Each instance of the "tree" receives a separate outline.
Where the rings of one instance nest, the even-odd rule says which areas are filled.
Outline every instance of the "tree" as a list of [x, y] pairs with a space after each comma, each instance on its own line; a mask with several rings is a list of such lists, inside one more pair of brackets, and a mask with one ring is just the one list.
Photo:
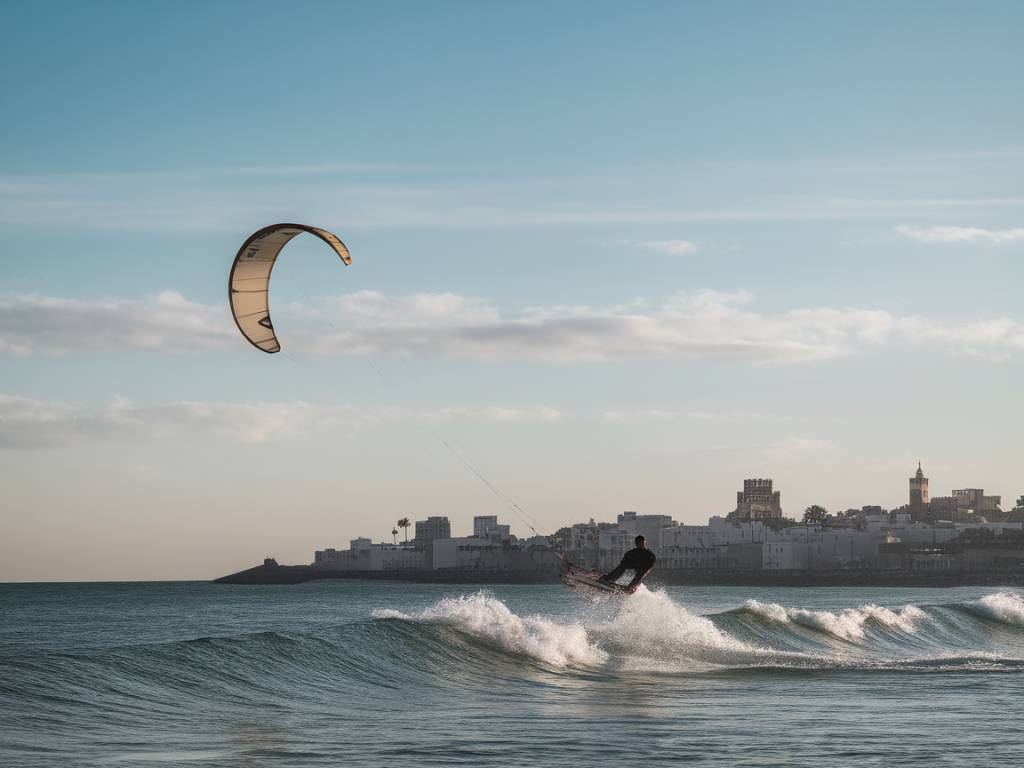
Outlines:
[[803, 522], [806, 525], [819, 525], [825, 522], [828, 515], [827, 509], [819, 505], [811, 505], [804, 511]]
[[393, 543], [397, 544], [397, 532], [398, 534], [397, 528], [393, 528], [392, 533], [393, 539]]
[[397, 521], [397, 526], [403, 528], [405, 531], [405, 542], [408, 543], [408, 529], [411, 524], [409, 518], [404, 517]]
[[1017, 501], [1014, 509], [1007, 514], [1007, 522], [1024, 522], [1024, 494]]
[[767, 518], [762, 521], [770, 530], [777, 531], [799, 525], [800, 524], [796, 519], [785, 517], [779, 518]]

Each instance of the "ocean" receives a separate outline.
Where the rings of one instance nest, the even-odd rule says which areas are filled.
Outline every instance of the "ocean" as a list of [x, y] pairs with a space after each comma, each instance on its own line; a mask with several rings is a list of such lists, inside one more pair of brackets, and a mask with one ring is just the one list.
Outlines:
[[1024, 750], [1024, 598], [1018, 590], [990, 588], [953, 589], [673, 587], [591, 602], [558, 585], [472, 587], [327, 580], [295, 586], [237, 587], [206, 583], [0, 584], [0, 767], [71, 766], [569, 766], [657, 765], [726, 766], [979, 766], [1019, 764]]

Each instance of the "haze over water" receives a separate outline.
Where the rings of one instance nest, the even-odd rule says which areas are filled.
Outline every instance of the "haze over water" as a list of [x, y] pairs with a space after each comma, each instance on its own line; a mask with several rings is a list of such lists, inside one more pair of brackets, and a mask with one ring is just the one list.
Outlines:
[[474, 587], [333, 581], [285, 587], [232, 588], [202, 583], [0, 585], [0, 765], [30, 768], [55, 765], [226, 766], [620, 765], [649, 762], [720, 766], [779, 764], [813, 767], [839, 757], [861, 765], [996, 765], [1017, 760], [1017, 726], [1024, 715], [1024, 600], [1017, 591], [993, 589], [763, 589], [723, 587], [644, 589], [631, 599], [589, 603], [561, 586], [501, 586], [478, 592]]

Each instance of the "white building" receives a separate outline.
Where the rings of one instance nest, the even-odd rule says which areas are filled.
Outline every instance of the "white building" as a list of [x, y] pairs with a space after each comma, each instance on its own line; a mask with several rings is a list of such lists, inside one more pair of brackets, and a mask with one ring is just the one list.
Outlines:
[[1020, 522], [997, 522], [993, 523], [987, 522], [985, 523], [955, 523], [954, 526], [957, 534], [967, 530], [986, 530], [991, 531], [997, 536], [1002, 535], [1003, 531], [1012, 530], [1019, 531], [1024, 529], [1024, 523]]
[[660, 565], [670, 568], [711, 568], [717, 566], [718, 552], [723, 545], [708, 525], [693, 525], [679, 524], [663, 529], [662, 534]]
[[669, 515], [641, 515], [632, 511], [626, 511], [619, 515], [616, 523], [595, 523], [592, 519], [589, 523], [573, 525], [570, 531], [568, 548], [577, 564], [585, 565], [607, 571], [617, 566], [625, 553], [634, 548], [636, 535], [643, 535], [649, 548], [658, 556], [661, 550], [662, 529], [675, 523]]
[[505, 555], [505, 547], [489, 539], [472, 536], [441, 539], [434, 540], [432, 550], [432, 565], [435, 570], [455, 568], [461, 569], [506, 570], [508, 566], [508, 559]]
[[624, 554], [635, 547], [634, 541], [635, 535], [630, 531], [620, 528], [611, 528], [599, 531], [598, 546], [598, 568], [603, 571], [609, 571], [617, 567]]
[[510, 525], [498, 523], [498, 519], [496, 515], [491, 515], [487, 516], [475, 516], [473, 523], [473, 536], [477, 538], [486, 539], [492, 539], [501, 542], [510, 541], [511, 537]]
[[891, 520], [889, 515], [875, 516], [867, 516], [866, 521], [867, 530], [875, 543], [877, 553], [877, 544], [886, 541], [887, 537], [891, 537], [895, 541], [906, 543], [911, 545], [932, 544], [940, 544], [954, 539], [960, 533], [952, 526], [937, 526], [911, 520], [910, 516], [905, 514], [895, 514]]
[[592, 520], [587, 523], [575, 523], [570, 529], [569, 540], [567, 544], [567, 549], [578, 552], [586, 550], [597, 550], [599, 542], [599, 526]]
[[734, 522], [720, 516], [712, 516], [706, 525], [672, 524], [661, 529], [660, 562], [667, 567], [678, 568], [703, 568], [726, 567], [737, 559], [736, 548], [745, 545], [756, 545], [764, 543], [771, 530], [762, 522], [757, 520]]
[[423, 570], [429, 567], [425, 553], [411, 545], [383, 543], [374, 544], [370, 538], [358, 538], [351, 541], [349, 550], [323, 549], [315, 552], [313, 565], [328, 570], [369, 571], [386, 571]]
[[488, 538], [488, 531], [498, 526], [498, 519], [496, 515], [489, 515], [487, 516], [475, 516], [473, 519], [473, 536], [479, 538]]
[[762, 568], [770, 570], [823, 569], [857, 566], [876, 556], [879, 538], [868, 531], [849, 528], [830, 529], [811, 526], [795, 526], [771, 532], [762, 549]]
[[436, 539], [451, 538], [451, 528], [449, 519], [445, 516], [432, 516], [423, 521], [415, 521], [415, 542], [421, 546]]
[[880, 529], [873, 533], [851, 528], [825, 528], [806, 526], [792, 526], [775, 530], [757, 520], [737, 522], [716, 516], [711, 518], [706, 526], [678, 524], [663, 529], [662, 563], [671, 568], [699, 568], [730, 567], [739, 551], [750, 554], [749, 545], [761, 546], [761, 568], [774, 570], [839, 567], [865, 562], [877, 553], [877, 542], [886, 540], [886, 532]]
[[[664, 528], [672, 526], [676, 523], [671, 516], [652, 514], [639, 514], [633, 511], [625, 511], [617, 517], [617, 524], [620, 529], [632, 533], [634, 537], [638, 535], [644, 535], [646, 542], [646, 546], [654, 551], [656, 555], [660, 553], [662, 542], [662, 532]], [[632, 544], [627, 549], [632, 548]]]

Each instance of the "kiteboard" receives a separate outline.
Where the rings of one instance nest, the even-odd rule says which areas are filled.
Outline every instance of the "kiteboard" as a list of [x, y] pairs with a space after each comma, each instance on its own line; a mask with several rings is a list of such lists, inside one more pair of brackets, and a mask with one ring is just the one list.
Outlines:
[[590, 595], [625, 595], [632, 594], [628, 588], [622, 585], [602, 580], [600, 571], [581, 569], [566, 561], [567, 570], [562, 576], [563, 583], [578, 592]]

